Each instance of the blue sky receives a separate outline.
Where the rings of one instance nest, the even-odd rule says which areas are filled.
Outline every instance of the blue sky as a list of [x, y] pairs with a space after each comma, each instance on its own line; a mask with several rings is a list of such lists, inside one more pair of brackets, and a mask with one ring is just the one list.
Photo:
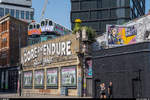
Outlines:
[[[49, 2], [46, 9], [45, 13], [44, 18], [49, 18], [53, 20], [57, 23], [62, 25], [70, 29], [71, 29], [70, 18], [70, 13], [71, 7], [70, 0], [49, 0]], [[40, 18], [44, 4], [44, 1], [46, 0], [32, 0], [32, 6], [35, 10], [35, 15], [34, 17], [37, 22], [40, 22]], [[146, 0], [146, 14], [148, 11], [149, 8], [150, 10], [150, 0]]]

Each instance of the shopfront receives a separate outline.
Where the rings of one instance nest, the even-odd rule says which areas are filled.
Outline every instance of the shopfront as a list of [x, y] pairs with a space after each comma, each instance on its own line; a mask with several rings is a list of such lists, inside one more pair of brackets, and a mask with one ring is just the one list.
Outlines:
[[76, 37], [76, 35], [71, 34], [63, 36], [62, 36], [58, 38], [30, 46], [21, 49], [21, 60], [23, 68], [22, 77], [22, 94], [40, 94], [59, 95], [65, 95], [67, 89], [67, 95], [70, 96], [81, 96], [82, 84], [82, 74], [81, 64], [80, 60], [79, 60], [77, 52], [80, 52], [80, 48], [79, 41]]

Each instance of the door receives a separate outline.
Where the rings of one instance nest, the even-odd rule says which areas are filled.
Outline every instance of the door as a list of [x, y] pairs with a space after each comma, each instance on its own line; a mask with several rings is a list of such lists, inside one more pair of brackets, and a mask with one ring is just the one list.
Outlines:
[[92, 97], [92, 79], [88, 79], [86, 80], [87, 88], [87, 96]]
[[95, 98], [100, 98], [100, 80], [95, 80]]
[[141, 81], [137, 79], [133, 79], [132, 82], [132, 86], [133, 94], [133, 98], [137, 98], [141, 97]]

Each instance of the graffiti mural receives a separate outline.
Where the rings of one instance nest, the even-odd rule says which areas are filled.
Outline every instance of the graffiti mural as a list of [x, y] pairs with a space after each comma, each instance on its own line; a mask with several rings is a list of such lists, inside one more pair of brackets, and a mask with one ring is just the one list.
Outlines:
[[106, 29], [107, 33], [108, 45], [124, 45], [136, 43], [136, 39], [137, 31], [135, 27], [133, 26], [127, 27], [116, 25], [107, 25], [107, 31]]
[[92, 60], [86, 60], [86, 77], [88, 78], [92, 78]]

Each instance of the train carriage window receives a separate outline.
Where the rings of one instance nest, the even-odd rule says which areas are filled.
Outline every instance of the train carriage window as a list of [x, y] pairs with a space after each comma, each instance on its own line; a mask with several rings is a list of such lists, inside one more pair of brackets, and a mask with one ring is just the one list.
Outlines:
[[34, 23], [34, 28], [35, 30], [36, 26]]
[[38, 25], [37, 23], [37, 29], [41, 28], [40, 27], [39, 23]]
[[33, 28], [32, 25], [29, 25], [29, 29], [32, 29]]
[[44, 26], [44, 21], [42, 21], [41, 24], [41, 26]]
[[45, 23], [45, 25], [48, 25], [48, 20], [46, 20]]
[[49, 21], [49, 25], [51, 26], [52, 25], [52, 21]]

